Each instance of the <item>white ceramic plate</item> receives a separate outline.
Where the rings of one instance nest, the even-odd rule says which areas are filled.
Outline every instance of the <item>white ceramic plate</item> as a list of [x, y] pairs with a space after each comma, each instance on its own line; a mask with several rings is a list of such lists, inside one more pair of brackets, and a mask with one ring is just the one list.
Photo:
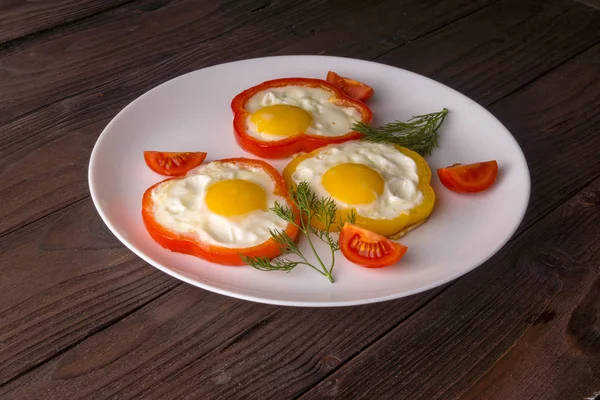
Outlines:
[[[486, 110], [465, 96], [437, 82], [408, 71], [367, 61], [323, 56], [283, 56], [248, 60], [219, 65], [189, 73], [158, 86], [131, 103], [112, 120], [100, 136], [93, 150], [89, 167], [89, 185], [94, 204], [107, 226], [126, 246], [153, 266], [181, 280], [211, 291], [243, 299], [273, 304], [303, 306], [339, 306], [372, 303], [414, 294], [448, 282], [477, 267], [499, 250], [515, 232], [526, 211], [530, 192], [530, 179], [524, 155], [515, 140], [503, 125]], [[146, 188], [163, 179], [145, 166], [143, 150], [176, 151], [207, 151], [209, 160], [238, 156], [253, 157], [237, 147], [233, 135], [230, 102], [237, 93], [266, 80], [284, 77], [303, 77], [324, 78], [329, 69], [367, 83], [374, 87], [376, 94], [369, 102], [377, 124], [449, 108], [450, 113], [441, 130], [440, 146], [428, 160], [432, 170], [458, 162], [466, 163], [496, 159], [502, 169], [493, 189], [474, 195], [454, 194], [442, 186], [434, 173], [432, 185], [438, 197], [435, 209], [429, 221], [401, 240], [410, 249], [399, 264], [379, 270], [370, 270], [349, 264], [339, 252], [333, 274], [336, 281], [333, 285], [324, 277], [309, 268], [299, 267], [289, 273], [260, 271], [247, 267], [225, 267], [209, 263], [195, 257], [171, 252], [157, 245], [146, 232], [141, 219], [141, 197]], [[270, 161], [280, 172], [288, 160]]]

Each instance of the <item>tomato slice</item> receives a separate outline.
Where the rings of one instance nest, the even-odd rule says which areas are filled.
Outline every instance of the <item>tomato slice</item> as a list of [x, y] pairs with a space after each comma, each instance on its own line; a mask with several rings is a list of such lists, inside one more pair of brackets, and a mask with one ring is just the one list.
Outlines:
[[369, 86], [363, 83], [349, 78], [343, 77], [332, 71], [329, 71], [326, 78], [327, 81], [338, 87], [347, 95], [355, 99], [363, 102], [367, 100], [374, 94], [374, 90]]
[[393, 264], [400, 260], [404, 255], [408, 248], [402, 244], [396, 243], [378, 234], [352, 224], [346, 223], [340, 232], [339, 241], [340, 250], [345, 257], [350, 261], [358, 265], [368, 268], [379, 268], [388, 266]]
[[498, 171], [498, 165], [496, 160], [483, 162], [465, 165], [457, 164], [445, 168], [441, 168], [437, 170], [440, 180], [444, 186], [453, 191], [460, 193], [473, 193], [483, 191], [487, 189], [493, 184], [497, 177]]
[[144, 158], [147, 166], [155, 172], [162, 175], [169, 176], [179, 176], [184, 175], [187, 171], [200, 165], [205, 160], [207, 153], [203, 152], [170, 152], [144, 151]]

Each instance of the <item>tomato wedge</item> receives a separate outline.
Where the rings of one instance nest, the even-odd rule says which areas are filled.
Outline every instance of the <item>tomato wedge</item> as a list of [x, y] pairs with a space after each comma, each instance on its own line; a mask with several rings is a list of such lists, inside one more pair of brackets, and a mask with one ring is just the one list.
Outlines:
[[498, 165], [496, 160], [464, 165], [458, 164], [437, 170], [438, 175], [440, 180], [444, 186], [453, 191], [460, 193], [473, 193], [483, 191], [487, 189], [493, 184], [497, 177], [498, 171]]
[[350, 97], [363, 102], [369, 99], [374, 94], [374, 90], [369, 86], [363, 83], [349, 78], [343, 77], [332, 71], [328, 71], [327, 75], [326, 80], [339, 88], [347, 95]]
[[358, 265], [368, 268], [379, 268], [388, 266], [393, 264], [400, 260], [404, 255], [408, 248], [401, 244], [392, 241], [383, 236], [352, 224], [346, 223], [340, 232], [339, 241], [340, 250], [345, 257], [350, 261]]
[[170, 152], [144, 151], [144, 158], [147, 166], [155, 172], [162, 175], [169, 176], [181, 176], [193, 168], [197, 167], [205, 160], [207, 153], [203, 152]]

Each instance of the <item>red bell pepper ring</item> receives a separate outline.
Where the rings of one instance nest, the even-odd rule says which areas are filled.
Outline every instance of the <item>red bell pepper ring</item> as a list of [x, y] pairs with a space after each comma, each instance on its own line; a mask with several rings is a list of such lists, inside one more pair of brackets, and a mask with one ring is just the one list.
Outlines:
[[350, 131], [344, 135], [332, 137], [302, 133], [276, 141], [263, 141], [248, 134], [246, 128], [246, 121], [250, 114], [244, 107], [251, 97], [260, 92], [271, 88], [289, 86], [304, 86], [323, 89], [332, 93], [331, 101], [343, 107], [353, 107], [359, 112], [363, 123], [370, 123], [372, 119], [372, 112], [367, 105], [346, 95], [342, 90], [328, 82], [320, 79], [304, 78], [284, 78], [267, 81], [243, 91], [233, 99], [231, 105], [234, 116], [233, 124], [235, 137], [238, 144], [246, 151], [262, 158], [284, 158], [300, 152], [310, 152], [316, 149], [327, 145], [340, 143], [361, 138], [362, 134], [355, 131]]
[[[167, 179], [154, 185], [147, 189], [142, 198], [142, 218], [147, 231], [154, 240], [163, 247], [173, 251], [193, 255], [214, 263], [233, 266], [246, 264], [241, 259], [240, 254], [250, 257], [265, 257], [272, 259], [280, 255], [282, 251], [279, 245], [271, 238], [255, 246], [247, 248], [229, 248], [206, 243], [200, 240], [196, 236], [183, 234], [169, 230], [158, 222], [154, 215], [154, 203], [152, 199], [152, 193], [155, 187], [166, 181], [174, 179], [186, 179], [184, 176]], [[264, 161], [244, 158], [231, 158], [217, 161], [218, 162], [234, 163], [242, 167], [262, 168], [271, 178], [275, 184], [274, 194], [284, 198], [297, 217], [295, 223], [299, 224], [299, 212], [291, 200], [284, 180], [280, 173], [273, 167]], [[298, 235], [298, 227], [290, 223], [284, 231], [295, 241]]]

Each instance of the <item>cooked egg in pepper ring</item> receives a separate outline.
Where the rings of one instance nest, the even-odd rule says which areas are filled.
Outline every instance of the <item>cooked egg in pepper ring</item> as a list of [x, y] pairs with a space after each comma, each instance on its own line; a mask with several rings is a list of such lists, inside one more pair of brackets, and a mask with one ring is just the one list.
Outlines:
[[290, 162], [283, 171], [284, 178], [289, 185], [296, 185], [305, 180], [318, 197], [331, 197], [338, 206], [338, 218], [344, 218], [351, 209], [355, 209], [357, 216], [355, 224], [385, 236], [389, 236], [424, 221], [431, 214], [435, 200], [435, 195], [430, 185], [431, 173], [429, 166], [421, 156], [408, 149], [387, 144], [353, 141], [345, 143], [327, 146], [297, 157]]
[[192, 254], [213, 262], [230, 265], [243, 265], [240, 255], [274, 258], [282, 251], [271, 237], [270, 230], [283, 230], [294, 240], [297, 235], [297, 227], [278, 217], [270, 208], [277, 203], [292, 206], [284, 181], [278, 171], [264, 161], [241, 158], [233, 158], [204, 164], [192, 170], [185, 176], [165, 180], [152, 186], [145, 192], [142, 202], [142, 216], [148, 232], [161, 245], [174, 251]]
[[309, 78], [282, 78], [263, 82], [247, 89], [232, 98], [231, 107], [234, 115], [233, 124], [235, 138], [239, 146], [249, 153], [265, 158], [283, 158], [302, 152], [309, 152], [328, 144], [339, 143], [360, 138], [361, 134], [353, 130], [354, 122], [371, 123], [372, 112], [364, 103], [348, 96], [339, 88], [324, 80]]
[[245, 105], [246, 110], [250, 113], [246, 120], [246, 131], [250, 136], [265, 141], [275, 141], [303, 133], [328, 137], [335, 137], [347, 135], [351, 131], [354, 123], [361, 120], [362, 114], [354, 107], [345, 107], [330, 101], [334, 93], [322, 88], [291, 85], [280, 87], [274, 87], [257, 93], [250, 98]]
[[191, 233], [197, 235], [203, 241], [210, 244], [232, 248], [241, 248], [254, 246], [263, 242], [270, 238], [269, 229], [285, 229], [287, 223], [269, 210], [277, 201], [286, 205], [285, 199], [273, 195], [274, 186], [269, 176], [259, 168], [240, 167], [238, 164], [213, 162], [191, 171], [185, 178], [167, 181], [155, 188], [152, 193], [154, 205], [154, 215], [157, 222], [174, 232], [187, 234]]

